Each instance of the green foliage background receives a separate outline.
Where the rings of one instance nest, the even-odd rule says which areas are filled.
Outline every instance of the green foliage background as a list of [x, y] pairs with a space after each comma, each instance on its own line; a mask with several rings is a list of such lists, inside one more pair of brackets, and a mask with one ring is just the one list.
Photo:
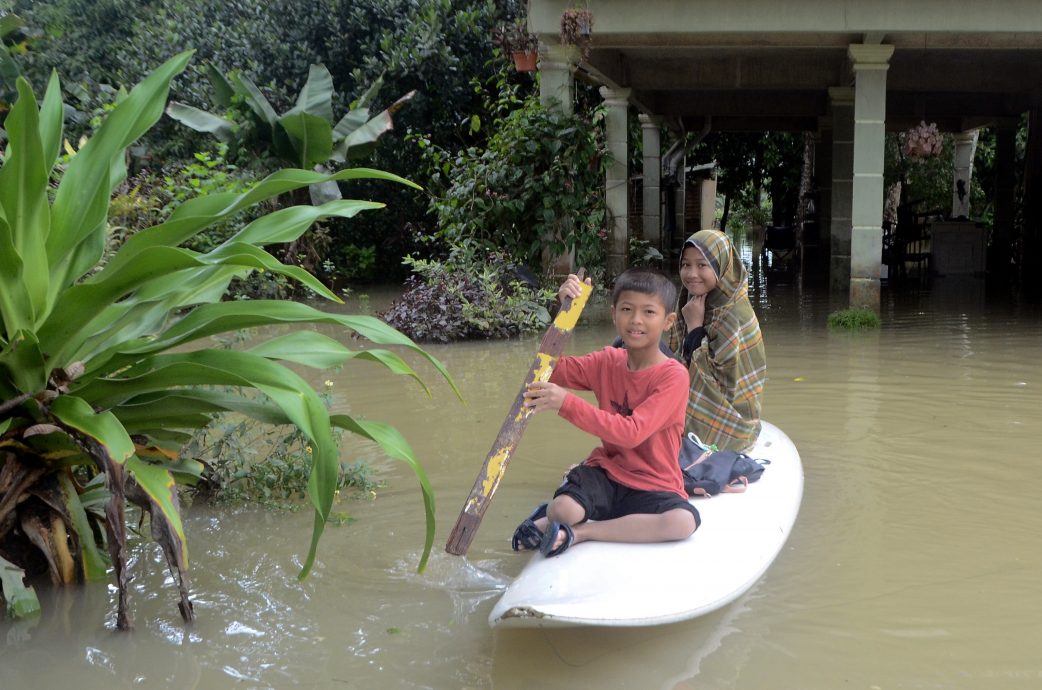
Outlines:
[[[0, 6], [23, 17], [31, 32], [30, 49], [19, 61], [31, 84], [43, 84], [51, 69], [59, 69], [75, 112], [68, 136], [73, 141], [89, 130], [91, 117], [112, 101], [119, 86], [138, 82], [153, 66], [187, 46], [198, 48], [191, 68], [171, 86], [171, 98], [199, 107], [208, 106], [208, 83], [203, 74], [205, 64], [212, 64], [224, 73], [238, 69], [255, 81], [279, 113], [289, 108], [306, 79], [310, 64], [323, 63], [331, 72], [339, 102], [333, 105], [340, 113], [382, 74], [385, 82], [373, 111], [377, 112], [413, 88], [418, 96], [395, 116], [395, 126], [368, 164], [412, 179], [421, 167], [420, 150], [404, 138], [409, 130], [423, 131], [435, 144], [451, 148], [483, 141], [488, 134], [465, 126], [485, 96], [473, 88], [472, 79], [493, 73], [491, 31], [519, 9], [515, 3], [464, 0], [173, 0], [9, 0]], [[366, 219], [349, 225], [332, 221], [329, 227], [334, 245], [347, 256], [370, 250], [373, 264], [367, 274], [399, 278], [406, 273], [400, 257], [419, 248], [416, 231], [429, 228], [426, 196], [416, 191], [401, 189], [385, 197], [389, 209], [380, 220]], [[164, 117], [136, 149], [137, 165], [153, 166], [176, 159], [190, 160], [194, 153], [212, 146], [206, 138]], [[374, 186], [360, 181], [350, 193], [363, 197], [376, 191]]]

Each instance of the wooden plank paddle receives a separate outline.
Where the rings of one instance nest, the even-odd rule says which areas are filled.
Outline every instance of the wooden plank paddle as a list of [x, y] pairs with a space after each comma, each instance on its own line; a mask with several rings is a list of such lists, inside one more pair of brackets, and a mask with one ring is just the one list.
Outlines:
[[476, 533], [485, 512], [505, 472], [508, 463], [532, 414], [531, 410], [523, 406], [525, 393], [529, 384], [536, 381], [547, 382], [574, 328], [592, 290], [582, 279], [583, 271], [579, 271], [581, 294], [573, 299], [566, 297], [558, 314], [542, 338], [539, 350], [481, 469], [446, 544], [446, 552], [455, 555], [465, 555]]

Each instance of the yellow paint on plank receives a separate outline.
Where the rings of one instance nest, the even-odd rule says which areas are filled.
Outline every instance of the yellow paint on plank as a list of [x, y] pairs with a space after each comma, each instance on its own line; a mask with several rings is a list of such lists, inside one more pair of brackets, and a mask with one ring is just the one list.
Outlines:
[[545, 382], [548, 381], [552, 373], [553, 366], [558, 357], [541, 352], [536, 355], [536, 365], [534, 370], [533, 381]]
[[488, 470], [482, 485], [482, 495], [488, 497], [492, 495], [497, 487], [505, 465], [510, 456], [511, 448], [505, 447], [499, 450], [488, 462]]
[[581, 283], [581, 293], [578, 297], [574, 298], [568, 308], [560, 311], [554, 320], [553, 325], [563, 331], [567, 332], [573, 330], [577, 323], [579, 317], [592, 291], [592, 287], [585, 283]]

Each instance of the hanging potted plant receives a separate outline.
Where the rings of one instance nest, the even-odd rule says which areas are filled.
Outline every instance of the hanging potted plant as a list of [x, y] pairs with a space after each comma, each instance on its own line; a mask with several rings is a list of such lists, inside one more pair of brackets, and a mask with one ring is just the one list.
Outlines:
[[923, 120], [916, 126], [904, 133], [902, 145], [902, 153], [914, 161], [922, 161], [928, 158], [939, 155], [942, 149], [942, 137], [936, 124], [932, 122], [928, 124]]
[[562, 12], [560, 23], [560, 40], [563, 45], [574, 45], [580, 48], [583, 58], [588, 57], [592, 32], [593, 16], [588, 7], [573, 6]]
[[526, 23], [524, 19], [520, 19], [513, 24], [505, 27], [501, 27], [494, 30], [493, 42], [506, 54], [511, 55], [517, 71], [528, 72], [535, 71], [538, 57], [538, 39], [535, 35], [528, 32]]

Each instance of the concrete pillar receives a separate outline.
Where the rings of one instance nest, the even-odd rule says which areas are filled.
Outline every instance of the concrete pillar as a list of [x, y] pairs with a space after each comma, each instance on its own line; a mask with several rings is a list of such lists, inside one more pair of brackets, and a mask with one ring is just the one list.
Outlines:
[[1016, 259], [1019, 265], [1019, 275], [1018, 282], [1023, 292], [1031, 298], [1039, 297], [1042, 286], [1035, 278], [1042, 273], [1042, 256], [1039, 255], [1042, 250], [1042, 214], [1042, 101], [1034, 102], [1028, 113], [1028, 134], [1025, 149], [1023, 180], [1022, 225], [1021, 240]]
[[987, 256], [988, 261], [987, 270], [1004, 281], [1010, 279], [1008, 273], [1012, 256], [1012, 240], [1015, 210], [1016, 186], [1016, 173], [1015, 169], [1017, 122], [998, 123], [996, 130], [996, 149], [995, 160], [996, 180], [992, 237]]
[[847, 49], [855, 77], [853, 184], [851, 223], [850, 306], [854, 308], [867, 308], [878, 312], [880, 307], [880, 282], [884, 188], [883, 178], [886, 101], [886, 76], [894, 46], [881, 44], [853, 44]]
[[[566, 115], [571, 115], [574, 110], [574, 73], [580, 57], [578, 47], [570, 45], [562, 45], [555, 41], [548, 43], [540, 42], [538, 67], [540, 74], [539, 84], [541, 104], [547, 107], [556, 108]], [[542, 254], [543, 272], [556, 276], [566, 275], [574, 270], [574, 251], [554, 256], [545, 248]], [[547, 238], [547, 244], [555, 238]]]
[[717, 181], [715, 177], [711, 177], [703, 180], [700, 186], [700, 215], [699, 230], [704, 229], [710, 229], [715, 227]]
[[661, 118], [641, 113], [639, 119], [642, 129], [643, 169], [642, 202], [643, 200], [642, 238], [665, 255], [669, 251], [662, 239], [661, 222]]
[[951, 218], [969, 218], [970, 206], [970, 188], [974, 157], [978, 136], [978, 130], [974, 130], [954, 135], [954, 155]]
[[851, 271], [851, 214], [853, 190], [854, 108], [854, 89], [845, 87], [834, 87], [829, 89], [830, 106], [832, 126], [832, 152], [830, 210], [830, 240], [829, 286], [832, 292], [846, 295], [849, 291]]
[[819, 272], [827, 264], [830, 253], [831, 219], [833, 134], [832, 121], [830, 117], [823, 117], [818, 119], [818, 145], [815, 151], [815, 166], [816, 180], [819, 197], [819, 205], [818, 210], [820, 227], [818, 241], [820, 254], [819, 259], [815, 267], [815, 273]]
[[539, 43], [540, 101], [544, 106], [557, 105], [566, 114], [572, 114], [574, 99], [574, 73], [580, 57], [579, 49], [575, 46], [556, 43]]
[[692, 234], [701, 228], [689, 228], [686, 219], [686, 200], [687, 192], [686, 171], [687, 157], [686, 148], [679, 151], [675, 177], [676, 185], [674, 192], [674, 221], [677, 232], [681, 238], [680, 245]]
[[630, 89], [613, 89], [601, 86], [600, 93], [606, 106], [605, 123], [606, 146], [612, 157], [612, 162], [606, 171], [605, 196], [610, 222], [607, 251], [607, 268], [609, 279], [613, 279], [626, 269], [628, 261], [628, 113]]

